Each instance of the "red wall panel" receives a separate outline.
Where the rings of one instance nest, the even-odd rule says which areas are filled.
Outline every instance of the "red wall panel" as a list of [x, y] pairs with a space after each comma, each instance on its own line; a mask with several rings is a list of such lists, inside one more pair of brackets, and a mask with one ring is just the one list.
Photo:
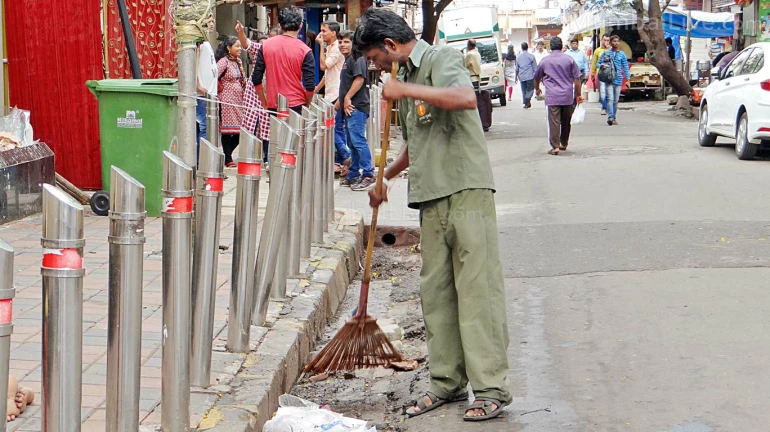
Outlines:
[[9, 90], [10, 105], [31, 111], [31, 119], [35, 137], [46, 143], [54, 151], [57, 171], [80, 188], [97, 189], [101, 187], [98, 108], [96, 100], [84, 84], [88, 79], [103, 79], [102, 50], [99, 1], [90, 0], [13, 0], [5, 2]]

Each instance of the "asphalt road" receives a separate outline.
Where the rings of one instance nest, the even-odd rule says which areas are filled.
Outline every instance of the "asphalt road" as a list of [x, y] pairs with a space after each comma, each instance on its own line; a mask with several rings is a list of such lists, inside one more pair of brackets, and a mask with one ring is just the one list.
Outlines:
[[452, 407], [438, 415], [408, 420], [409, 430], [478, 431], [645, 431], [690, 432], [767, 430], [770, 423], [770, 367], [770, 321], [769, 256], [770, 220], [770, 161], [738, 161], [731, 142], [725, 139], [717, 148], [699, 148], [696, 140], [697, 122], [668, 114], [663, 106], [643, 103], [621, 104], [618, 126], [608, 127], [595, 104], [588, 104], [587, 123], [574, 127], [569, 151], [557, 157], [547, 154], [545, 111], [541, 102], [528, 111], [514, 101], [506, 108], [495, 108], [493, 128], [487, 135], [498, 190], [496, 196], [510, 328], [510, 376], [514, 401], [501, 420], [471, 426], [460, 421], [461, 407]]

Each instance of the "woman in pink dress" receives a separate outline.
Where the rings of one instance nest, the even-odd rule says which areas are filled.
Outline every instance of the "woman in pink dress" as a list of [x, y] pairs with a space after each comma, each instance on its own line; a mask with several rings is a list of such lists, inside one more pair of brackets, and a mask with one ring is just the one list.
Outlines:
[[227, 167], [235, 167], [236, 165], [232, 158], [232, 153], [238, 145], [240, 129], [243, 121], [243, 99], [246, 80], [240, 56], [242, 49], [240, 41], [234, 37], [229, 37], [218, 46], [215, 56], [217, 63], [218, 85], [218, 97], [221, 102], [220, 107], [220, 127], [222, 147], [225, 154], [225, 163]]
[[[266, 163], [268, 158], [269, 134], [269, 126], [270, 122], [269, 115], [263, 108], [261, 102], [257, 96], [252, 83], [248, 79], [244, 93], [244, 102], [245, 108], [243, 118], [243, 128], [254, 133], [263, 143], [263, 159]], [[245, 48], [251, 59], [252, 70], [256, 62], [257, 54], [261, 47], [261, 43], [256, 43], [248, 39], [241, 23], [237, 20], [235, 29], [241, 44]], [[268, 38], [264, 35], [259, 38], [259, 42]]]

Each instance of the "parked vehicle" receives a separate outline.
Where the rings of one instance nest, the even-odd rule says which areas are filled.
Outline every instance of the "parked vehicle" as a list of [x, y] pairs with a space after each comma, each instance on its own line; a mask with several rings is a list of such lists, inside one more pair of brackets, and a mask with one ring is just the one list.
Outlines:
[[754, 158], [761, 144], [770, 140], [770, 62], [764, 63], [764, 54], [770, 52], [770, 43], [756, 43], [746, 48], [731, 61], [719, 74], [718, 79], [710, 84], [706, 89], [701, 100], [698, 135], [699, 144], [704, 147], [709, 147], [714, 145], [718, 136], [728, 137], [736, 140], [735, 153], [740, 160], [749, 160]]
[[480, 88], [489, 92], [492, 99], [498, 99], [502, 106], [506, 105], [501, 42], [501, 33], [498, 22], [498, 12], [496, 7], [474, 7], [445, 10], [440, 17], [438, 27], [438, 44], [446, 44], [465, 53], [468, 39], [474, 39], [477, 43], [477, 49], [481, 57], [482, 69], [480, 80]]

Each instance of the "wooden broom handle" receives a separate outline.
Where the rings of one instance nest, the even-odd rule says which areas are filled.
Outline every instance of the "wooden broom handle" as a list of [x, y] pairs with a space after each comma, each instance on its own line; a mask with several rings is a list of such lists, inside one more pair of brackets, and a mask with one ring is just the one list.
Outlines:
[[[362, 317], [366, 317], [370, 280], [371, 282], [371, 267], [375, 240], [379, 206], [373, 208], [371, 224], [370, 224], [363, 276], [362, 279], [361, 290], [359, 302], [358, 315]], [[381, 153], [378, 165], [378, 170], [375, 188], [377, 195], [382, 195], [384, 174], [389, 143], [391, 121], [392, 117], [393, 101], [388, 99], [387, 104], [385, 126], [381, 141]], [[390, 79], [397, 79], [398, 67], [398, 63], [393, 61]]]

